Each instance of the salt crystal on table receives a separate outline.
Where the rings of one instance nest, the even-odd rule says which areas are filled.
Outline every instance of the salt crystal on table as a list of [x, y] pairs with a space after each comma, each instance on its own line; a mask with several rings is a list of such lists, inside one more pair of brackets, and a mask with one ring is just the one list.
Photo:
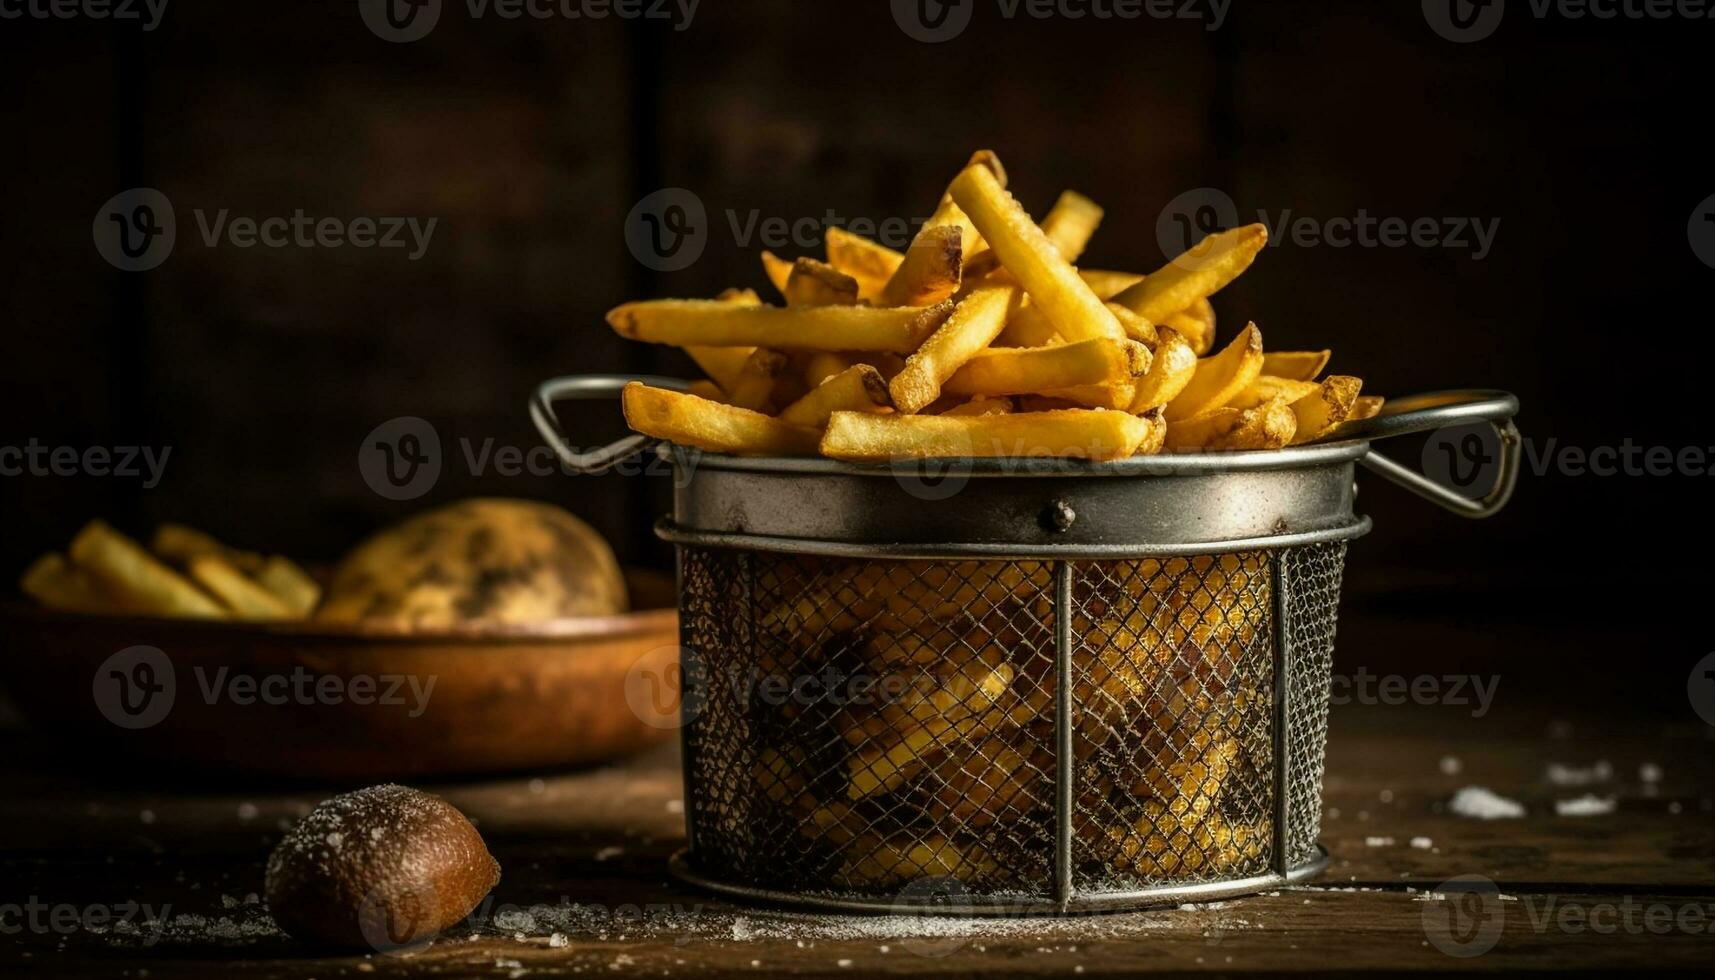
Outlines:
[[1427, 850], [1434, 846], [1431, 838], [1423, 836], [1412, 837], [1410, 842], [1410, 846], [1415, 849]]
[[1592, 794], [1586, 794], [1585, 796], [1569, 800], [1556, 800], [1555, 805], [1556, 813], [1561, 816], [1577, 817], [1607, 815], [1615, 812], [1617, 805], [1616, 798], [1600, 798]]
[[1460, 759], [1454, 756], [1449, 755], [1442, 757], [1439, 763], [1439, 768], [1442, 773], [1450, 776], [1459, 774], [1462, 769], [1462, 763]]
[[1364, 838], [1367, 847], [1390, 847], [1395, 845], [1396, 841], [1394, 837], [1374, 836]]
[[154, 824], [156, 820], [156, 815], [152, 810], [144, 809], [139, 814], [139, 818], [142, 823], [146, 825]]
[[248, 821], [254, 819], [258, 816], [259, 810], [253, 803], [247, 802], [241, 802], [237, 808], [237, 815], [240, 820]]
[[1642, 782], [1651, 784], [1660, 782], [1663, 777], [1663, 771], [1660, 766], [1652, 763], [1643, 763], [1639, 769], [1639, 777]]
[[1519, 818], [1525, 816], [1525, 808], [1518, 802], [1500, 796], [1487, 788], [1478, 786], [1468, 786], [1457, 791], [1449, 804], [1450, 809], [1457, 815], [1470, 818], [1486, 820]]
[[666, 808], [669, 813], [680, 814], [684, 813], [684, 801], [681, 799], [671, 799], [666, 802]]

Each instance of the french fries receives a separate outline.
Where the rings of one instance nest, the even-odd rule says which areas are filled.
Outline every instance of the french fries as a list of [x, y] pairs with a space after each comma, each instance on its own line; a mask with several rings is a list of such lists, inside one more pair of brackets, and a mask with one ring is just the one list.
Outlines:
[[236, 619], [290, 619], [294, 612], [283, 600], [246, 575], [220, 555], [210, 553], [192, 556], [186, 564], [190, 577], [229, 609]]
[[910, 354], [939, 324], [938, 307], [875, 308], [856, 306], [789, 308], [739, 306], [718, 301], [666, 300], [625, 304], [608, 313], [608, 322], [621, 336], [640, 341], [679, 345], [770, 347], [783, 350], [872, 351]]
[[[705, 400], [695, 396], [652, 387], [633, 381], [623, 389], [622, 404], [627, 423], [637, 432], [674, 443], [714, 452], [747, 455], [797, 455], [811, 453], [817, 445], [817, 432], [793, 426], [773, 417], [757, 412]], [[854, 412], [841, 412], [836, 415], [861, 415]]]
[[91, 521], [78, 533], [65, 554], [49, 553], [34, 561], [20, 577], [20, 589], [44, 607], [77, 613], [202, 618], [297, 619], [308, 617], [320, 601], [321, 587], [312, 576], [284, 556], [266, 555], [232, 548], [205, 532], [171, 522], [158, 527], [148, 549], [100, 521]]
[[996, 348], [980, 352], [971, 358], [943, 384], [942, 391], [958, 395], [1021, 395], [1056, 389], [1126, 383], [1133, 380], [1135, 359], [1126, 346], [1106, 338], [1078, 343], [1029, 348]]
[[1063, 339], [1070, 341], [1100, 338], [1120, 339], [1125, 334], [1118, 321], [1008, 192], [989, 168], [979, 165], [968, 166], [953, 183], [950, 193], [986, 240], [1004, 266], [1023, 287]]
[[799, 258], [793, 263], [783, 294], [788, 306], [855, 305], [859, 298], [859, 284], [855, 278], [838, 270], [830, 264], [807, 258]]
[[1267, 352], [1254, 322], [1219, 344], [1213, 296], [1249, 267], [1269, 242], [1266, 226], [1250, 225], [1212, 235], [1151, 274], [1076, 266], [1103, 220], [1102, 206], [1076, 191], [1062, 192], [1039, 226], [1007, 189], [1005, 170], [993, 153], [979, 150], [954, 177], [907, 249], [899, 252], [841, 228], [828, 230], [824, 259], [761, 254], [765, 272], [786, 305], [763, 305], [751, 290], [728, 290], [715, 300], [667, 299], [622, 303], [606, 315], [611, 328], [628, 339], [683, 347], [709, 380], [692, 382], [692, 395], [633, 390], [626, 396], [639, 432], [707, 450], [754, 455], [813, 453], [859, 462], [936, 457], [1031, 455], [1100, 460], [1161, 451], [1257, 450], [1324, 440], [1342, 423], [1380, 411], [1380, 403], [1357, 393], [1357, 378], [1322, 378], [1329, 351]]
[[1360, 379], [1348, 376], [1330, 376], [1312, 390], [1291, 403], [1290, 407], [1295, 416], [1297, 432], [1292, 440], [1293, 444], [1312, 442], [1328, 434], [1351, 416], [1352, 409], [1360, 394], [1362, 383]]
[[1152, 420], [1125, 411], [1073, 410], [955, 417], [939, 416], [882, 416], [851, 412], [834, 412], [820, 445], [823, 454], [838, 459], [859, 462], [883, 462], [894, 459], [923, 458], [1015, 457], [1038, 456], [1100, 460], [1128, 458], [1151, 436]]
[[939, 398], [942, 384], [972, 357], [989, 346], [1004, 327], [1008, 312], [1017, 295], [1016, 290], [1005, 286], [976, 290], [959, 303], [945, 322], [907, 359], [904, 369], [889, 382], [893, 405], [900, 412], [913, 415]]
[[86, 525], [73, 540], [68, 552], [72, 560], [96, 581], [102, 590], [114, 596], [126, 610], [162, 615], [211, 618], [223, 618], [226, 612], [221, 605], [191, 582], [130, 539], [98, 520]]
[[837, 411], [882, 412], [892, 407], [888, 383], [873, 366], [860, 364], [848, 368], [824, 381], [801, 398], [781, 411], [779, 418], [784, 423], [806, 429], [819, 429], [825, 427], [830, 416]]
[[1254, 323], [1249, 325], [1222, 352], [1198, 362], [1192, 379], [1166, 406], [1166, 417], [1169, 423], [1186, 420], [1225, 406], [1241, 394], [1260, 376], [1263, 360], [1262, 337]]
[[1115, 296], [1112, 300], [1155, 322], [1186, 309], [1219, 291], [1245, 271], [1269, 240], [1266, 225], [1253, 224], [1210, 236], [1194, 247], [1136, 285]]

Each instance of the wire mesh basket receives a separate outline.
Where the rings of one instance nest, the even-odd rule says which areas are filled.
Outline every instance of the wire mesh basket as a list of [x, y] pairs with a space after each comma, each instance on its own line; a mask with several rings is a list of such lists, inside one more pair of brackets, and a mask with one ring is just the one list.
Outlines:
[[[722, 892], [757, 900], [840, 909], [960, 913], [1101, 911], [1220, 898], [1310, 879], [1328, 863], [1318, 838], [1336, 612], [1347, 544], [1371, 526], [1354, 512], [1354, 466], [1360, 463], [1461, 514], [1484, 517], [1504, 507], [1517, 475], [1516, 399], [1499, 392], [1451, 392], [1391, 402], [1392, 411], [1342, 432], [1338, 442], [1274, 452], [1142, 457], [1104, 464], [1042, 459], [922, 461], [861, 467], [820, 459], [746, 459], [674, 450], [676, 505], [657, 533], [677, 545], [688, 848], [673, 863], [680, 877]], [[1370, 450], [1371, 439], [1476, 422], [1489, 422], [1500, 440], [1497, 477], [1486, 496], [1467, 499]], [[649, 444], [639, 436], [584, 454], [568, 445], [552, 409], [557, 400], [613, 396], [628, 378], [597, 376], [547, 382], [531, 406], [536, 423], [570, 469], [598, 473]]]

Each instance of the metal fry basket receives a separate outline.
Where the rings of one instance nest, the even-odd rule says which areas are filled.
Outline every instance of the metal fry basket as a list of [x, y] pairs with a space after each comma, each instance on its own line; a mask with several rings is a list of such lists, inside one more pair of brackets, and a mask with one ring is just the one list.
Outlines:
[[[677, 875], [705, 887], [748, 899], [833, 909], [981, 914], [1117, 910], [1233, 896], [1309, 879], [1328, 864], [1318, 839], [1335, 620], [1347, 543], [1371, 527], [1353, 508], [1358, 463], [1464, 516], [1488, 516], [1504, 506], [1518, 474], [1517, 400], [1503, 392], [1457, 391], [1391, 401], [1384, 416], [1351, 425], [1334, 442], [1273, 452], [1154, 456], [1099, 464], [1045, 459], [919, 461], [860, 467], [825, 459], [739, 458], [658, 447], [675, 461], [675, 508], [656, 533], [677, 545], [688, 848], [673, 861]], [[1470, 500], [1372, 451], [1373, 439], [1486, 421], [1498, 437], [1497, 478], [1487, 496]], [[533, 420], [570, 470], [594, 474], [651, 445], [638, 435], [586, 454], [571, 447], [553, 410], [559, 400], [613, 397], [630, 379], [683, 389], [676, 379], [587, 376], [546, 382], [531, 405]]]

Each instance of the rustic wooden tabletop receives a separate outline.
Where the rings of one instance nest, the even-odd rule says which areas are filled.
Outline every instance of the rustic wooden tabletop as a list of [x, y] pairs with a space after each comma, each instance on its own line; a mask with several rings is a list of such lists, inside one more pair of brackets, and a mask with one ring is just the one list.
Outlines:
[[[1708, 971], [1715, 918], [1715, 731], [1689, 712], [1645, 722], [1602, 714], [1589, 703], [1509, 705], [1473, 718], [1474, 706], [1349, 704], [1334, 709], [1323, 840], [1334, 856], [1329, 872], [1311, 885], [1203, 906], [1068, 919], [918, 920], [898, 917], [818, 916], [736, 906], [672, 882], [665, 861], [681, 845], [683, 804], [675, 754], [667, 749], [595, 771], [432, 787], [475, 818], [504, 869], [502, 883], [471, 921], [422, 950], [333, 959], [308, 951], [277, 932], [260, 901], [264, 859], [282, 831], [326, 793], [160, 790], [148, 773], [128, 788], [109, 779], [94, 788], [38, 741], [17, 731], [0, 740], [9, 791], [0, 805], [0, 975], [230, 977], [650, 975], [1008, 975], [1348, 969], [1418, 971], [1533, 969]], [[1523, 805], [1522, 818], [1484, 820], [1456, 814], [1448, 801], [1467, 786], [1484, 786]]]

